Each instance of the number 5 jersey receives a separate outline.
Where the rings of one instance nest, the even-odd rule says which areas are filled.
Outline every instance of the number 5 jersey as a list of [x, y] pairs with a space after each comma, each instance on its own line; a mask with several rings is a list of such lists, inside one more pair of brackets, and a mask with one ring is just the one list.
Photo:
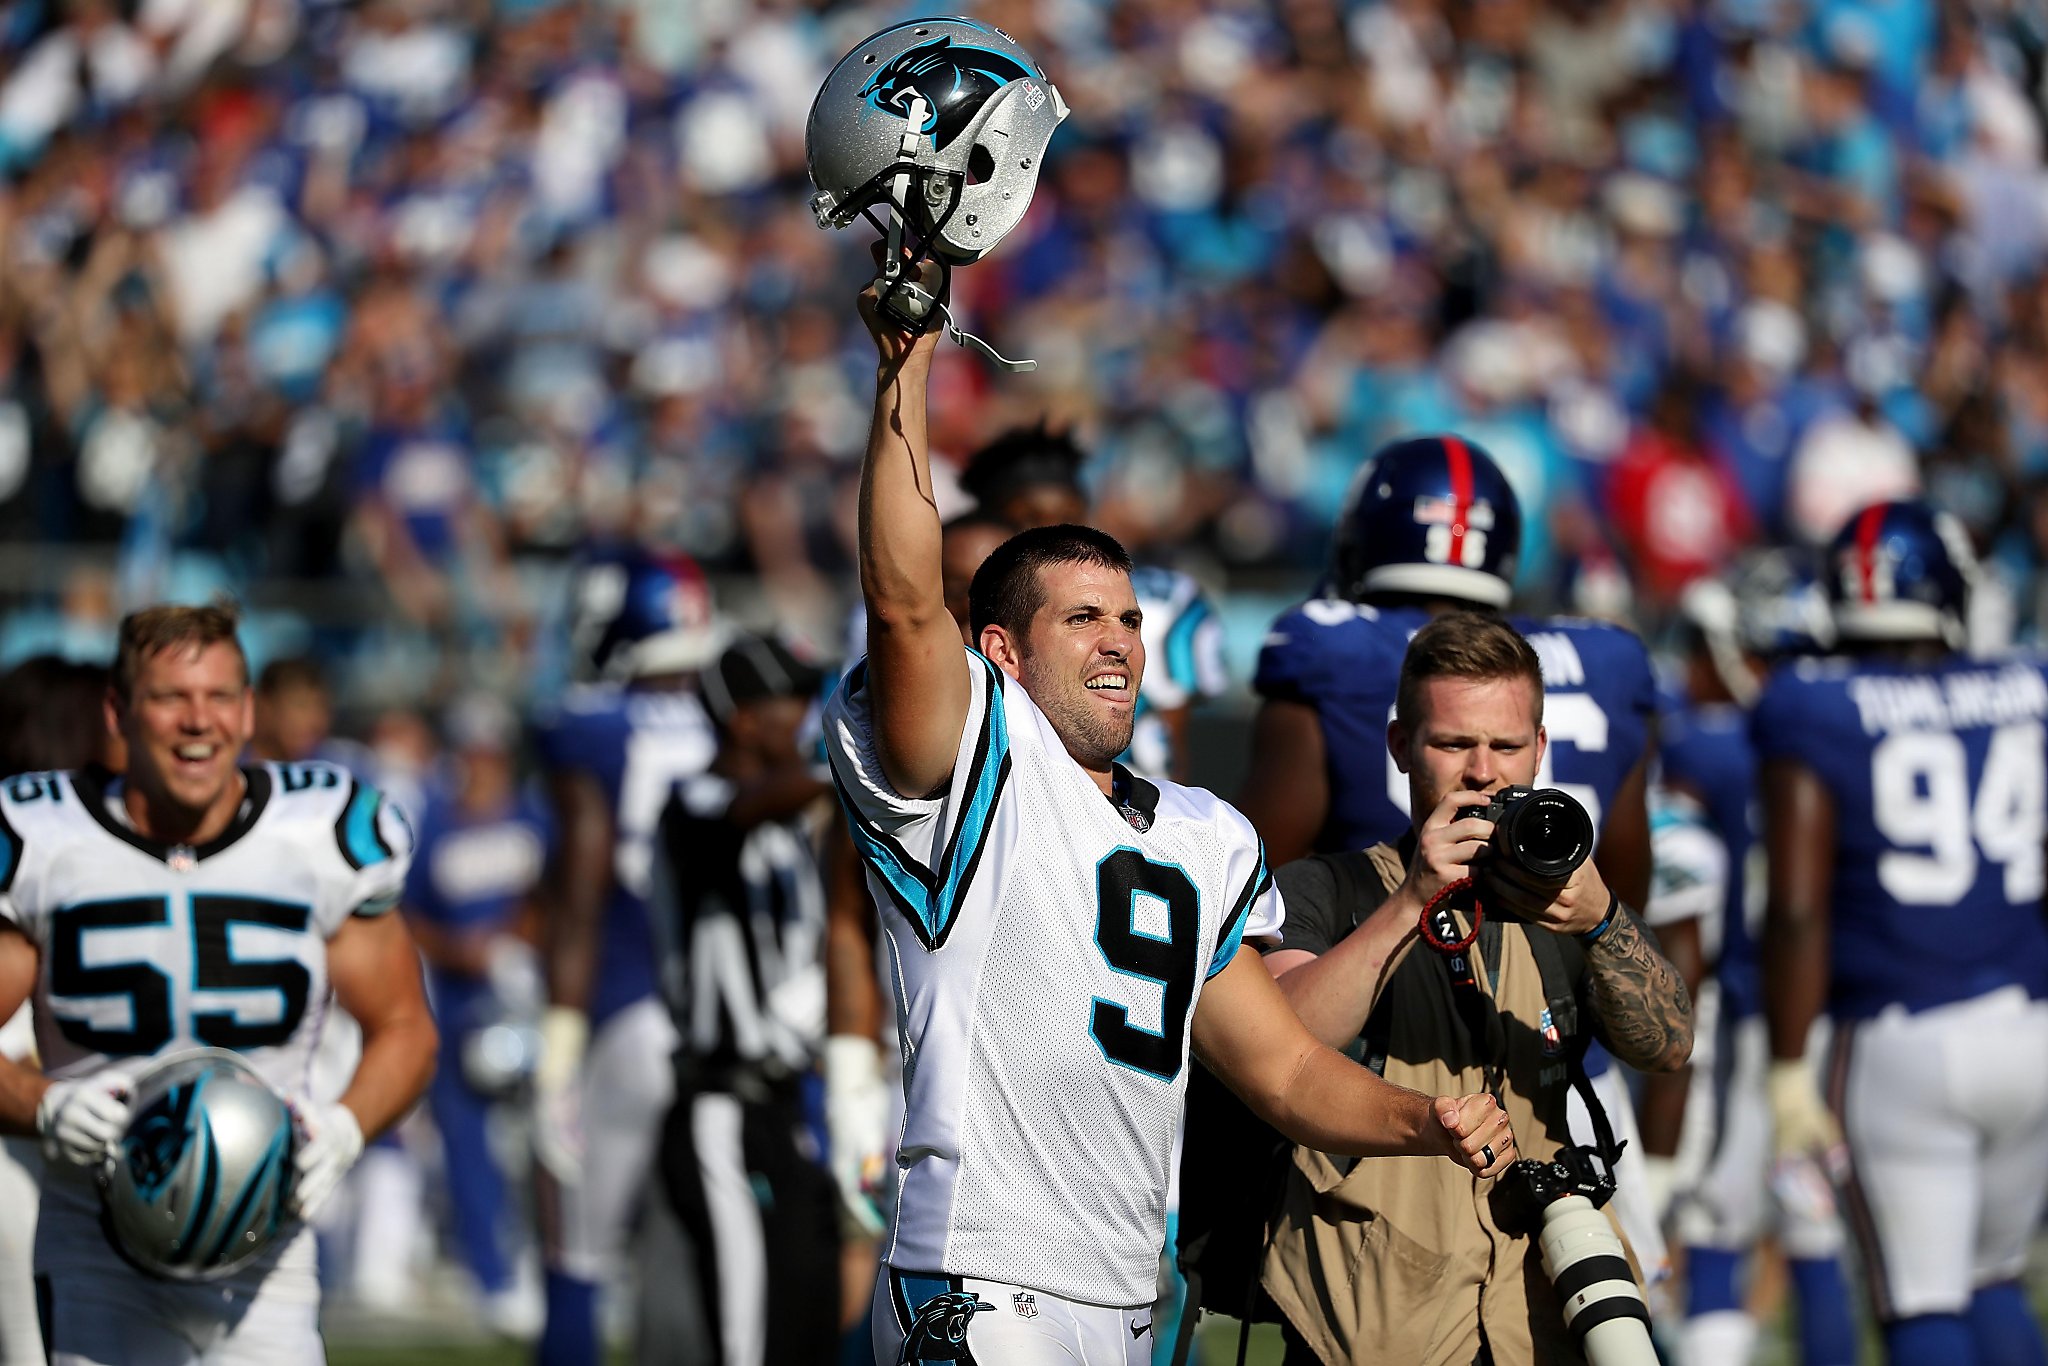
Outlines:
[[109, 1064], [207, 1045], [236, 1050], [287, 1096], [303, 1095], [330, 998], [325, 944], [351, 917], [388, 913], [395, 904], [411, 857], [412, 832], [393, 806], [337, 765], [309, 762], [244, 769], [248, 791], [234, 819], [217, 839], [196, 847], [158, 842], [133, 830], [120, 803], [120, 782], [89, 771], [27, 775], [0, 782], [0, 914], [34, 942], [41, 957], [33, 1011], [44, 1071], [59, 1078], [89, 1073]]
[[1894, 1003], [1916, 1012], [2017, 984], [2035, 998], [2048, 997], [2048, 929], [2043, 922], [2044, 834], [2048, 834], [2048, 681], [2040, 661], [1983, 662], [1958, 657], [1915, 666], [1880, 659], [1800, 661], [1773, 674], [1752, 716], [1751, 730], [1759, 761], [1794, 759], [1816, 773], [1834, 800], [1835, 852], [1832, 886], [1830, 1012], [1838, 1018], [1867, 1018]]
[[906, 1116], [897, 1155], [903, 1185], [885, 1260], [900, 1270], [972, 1276], [1111, 1307], [1153, 1300], [1170, 1154], [1186, 1083], [1190, 1024], [1203, 984], [1229, 963], [1244, 936], [1277, 936], [1283, 912], [1257, 837], [1244, 817], [1208, 792], [1117, 772], [1115, 799], [1107, 800], [1021, 686], [970, 650], [971, 701], [951, 780], [941, 793], [907, 798], [892, 790], [876, 758], [864, 662], [851, 672], [826, 708], [826, 735], [833, 771], [885, 930], [905, 1057]]

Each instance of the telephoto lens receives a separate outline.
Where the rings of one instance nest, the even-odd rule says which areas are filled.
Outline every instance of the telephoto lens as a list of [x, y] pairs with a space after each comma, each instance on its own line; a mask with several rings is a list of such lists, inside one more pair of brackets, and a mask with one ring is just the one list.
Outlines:
[[1648, 1309], [1630, 1269], [1623, 1246], [1607, 1218], [1584, 1195], [1566, 1195], [1545, 1206], [1540, 1241], [1543, 1268], [1563, 1301], [1565, 1322], [1590, 1366], [1656, 1366], [1659, 1360], [1650, 1338]]
[[1490, 854], [1512, 864], [1537, 881], [1564, 884], [1593, 851], [1594, 827], [1584, 807], [1566, 792], [1555, 788], [1533, 789], [1511, 786], [1495, 794], [1488, 807], [1478, 814], [1494, 823], [1495, 829], [1490, 844]]

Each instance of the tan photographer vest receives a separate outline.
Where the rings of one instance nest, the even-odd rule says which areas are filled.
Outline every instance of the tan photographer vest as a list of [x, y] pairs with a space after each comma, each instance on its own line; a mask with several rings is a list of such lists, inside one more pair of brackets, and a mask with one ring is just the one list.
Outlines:
[[[1397, 1363], [1401, 1366], [1470, 1366], [1485, 1341], [1499, 1366], [1583, 1362], [1564, 1325], [1561, 1302], [1545, 1276], [1534, 1238], [1502, 1233], [1489, 1200], [1499, 1179], [1478, 1180], [1441, 1158], [1335, 1158], [1297, 1146], [1261, 1278], [1265, 1290], [1326, 1366]], [[1482, 951], [1480, 981], [1505, 1029], [1505, 1064], [1501, 1095], [1523, 1157], [1547, 1159], [1568, 1141], [1568, 1053], [1579, 1025], [1580, 1003], [1558, 983], [1548, 990], [1526, 926], [1489, 919], [1474, 952]], [[1487, 1043], [1471, 1039], [1460, 1017], [1446, 961], [1412, 940], [1401, 950], [1367, 1028], [1368, 1059], [1389, 1081], [1433, 1095], [1468, 1095], [1486, 1089]], [[1391, 845], [1366, 851], [1389, 894], [1405, 875], [1400, 857]]]

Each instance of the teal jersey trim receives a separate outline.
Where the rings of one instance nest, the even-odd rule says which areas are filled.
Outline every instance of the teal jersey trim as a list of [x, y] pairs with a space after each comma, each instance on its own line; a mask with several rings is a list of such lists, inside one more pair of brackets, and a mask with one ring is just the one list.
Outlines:
[[1171, 627], [1166, 640], [1167, 665], [1170, 678], [1193, 698], [1201, 695], [1201, 678], [1195, 651], [1195, 637], [1202, 623], [1212, 615], [1212, 609], [1205, 597], [1197, 596], [1191, 601]]
[[392, 858], [393, 852], [377, 829], [376, 816], [383, 799], [375, 788], [353, 781], [345, 810], [337, 823], [337, 839], [342, 852], [351, 867], [357, 871]]
[[[957, 821], [934, 870], [918, 862], [901, 844], [866, 818], [834, 768], [834, 778], [857, 850], [879, 878], [928, 951], [941, 947], [956, 920], [980, 860], [992, 825], [994, 812], [1010, 773], [1011, 757], [1000, 671], [977, 652], [968, 652], [987, 673], [987, 703], [975, 742], [966, 808]], [[849, 673], [843, 685], [849, 696], [865, 682], [865, 663]]]
[[1273, 879], [1268, 868], [1262, 840], [1259, 845], [1257, 866], [1236, 900], [1224, 926], [1204, 979], [1211, 979], [1230, 963], [1240, 946], [1251, 908], [1273, 885]]

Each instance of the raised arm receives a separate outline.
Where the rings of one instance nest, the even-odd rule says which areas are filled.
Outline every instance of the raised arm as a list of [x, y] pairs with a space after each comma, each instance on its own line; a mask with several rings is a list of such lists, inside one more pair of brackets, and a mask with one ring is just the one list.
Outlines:
[[[946, 608], [942, 580], [941, 521], [934, 498], [927, 437], [927, 385], [939, 332], [913, 338], [877, 311], [874, 286], [860, 295], [860, 312], [875, 340], [879, 356], [874, 409], [859, 493], [859, 570], [868, 621], [868, 684], [878, 758], [888, 782], [903, 796], [922, 797], [945, 783], [952, 771], [970, 703], [970, 683], [957, 625]], [[926, 286], [936, 292], [936, 268], [928, 265]]]
[[1363, 1156], [1437, 1155], [1447, 1157], [1479, 1175], [1495, 1175], [1515, 1158], [1512, 1128], [1490, 1095], [1433, 1098], [1389, 1083], [1315, 1039], [1298, 1019], [1251, 947], [1244, 947], [1204, 989], [1192, 1022], [1195, 1054], [1257, 1114], [1293, 1140], [1325, 1152]]

